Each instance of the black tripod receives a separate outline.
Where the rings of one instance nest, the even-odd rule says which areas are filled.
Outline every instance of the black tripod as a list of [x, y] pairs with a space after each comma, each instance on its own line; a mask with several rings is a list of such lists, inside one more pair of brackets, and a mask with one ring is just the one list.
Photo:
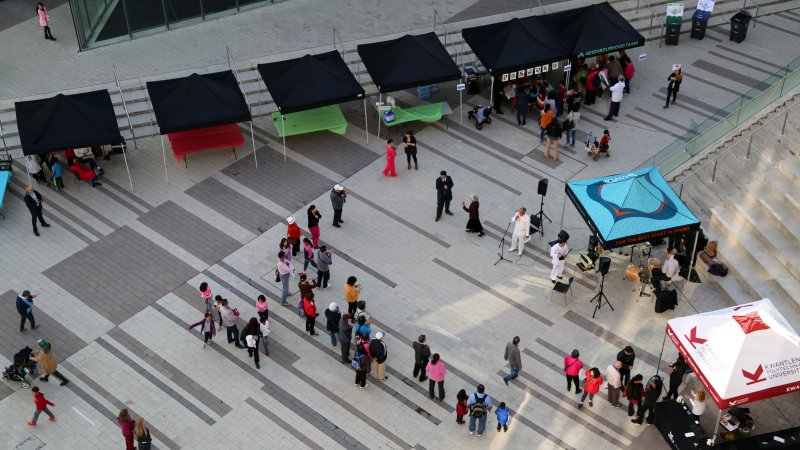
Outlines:
[[609, 302], [608, 298], [604, 293], [604, 284], [605, 274], [602, 274], [601, 281], [600, 291], [589, 301], [592, 302], [597, 302], [595, 306], [592, 318], [595, 318], [596, 312], [601, 308], [603, 304], [603, 300], [605, 300], [605, 303], [614, 311], [613, 305]]
[[510, 227], [513, 222], [509, 223], [499, 243], [499, 252], [498, 250], [499, 259], [493, 264], [496, 265], [501, 261], [514, 262], [509, 259], [505, 258], [504, 257], [505, 239], [508, 231]]
[[533, 216], [536, 220], [537, 223], [534, 225], [538, 226], [540, 235], [542, 238], [544, 235], [544, 225], [543, 220], [546, 219], [550, 223], [552, 223], [551, 219], [549, 218], [543, 210], [544, 199], [544, 195], [541, 195], [540, 211]]

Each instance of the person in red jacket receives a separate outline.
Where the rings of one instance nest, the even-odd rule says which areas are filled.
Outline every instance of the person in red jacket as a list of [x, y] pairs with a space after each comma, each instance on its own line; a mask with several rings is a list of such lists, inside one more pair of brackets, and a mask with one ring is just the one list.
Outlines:
[[135, 450], [134, 443], [134, 434], [135, 422], [130, 416], [128, 409], [122, 409], [119, 414], [117, 419], [119, 424], [126, 443], [126, 450]]
[[313, 291], [309, 292], [303, 300], [303, 306], [306, 317], [306, 329], [312, 336], [316, 334], [315, 331], [315, 320], [318, 315], [316, 306], [314, 300], [314, 295]]
[[40, 391], [38, 387], [35, 386], [31, 388], [31, 392], [34, 398], [35, 407], [36, 409], [33, 416], [32, 420], [27, 423], [28, 426], [35, 426], [39, 415], [43, 412], [49, 416], [49, 422], [55, 422], [56, 420], [55, 416], [52, 413], [46, 406], [57, 406], [45, 398], [44, 394]]
[[582, 408], [587, 395], [589, 398], [589, 406], [593, 407], [593, 402], [592, 402], [594, 395], [598, 393], [603, 381], [603, 379], [598, 368], [594, 367], [585, 372], [585, 378], [583, 382], [584, 390], [583, 394], [577, 408]]
[[302, 231], [299, 226], [298, 226], [294, 217], [290, 216], [287, 220], [288, 222], [288, 226], [287, 230], [288, 240], [292, 247], [292, 257], [296, 256], [300, 249], [300, 244], [302, 236]]

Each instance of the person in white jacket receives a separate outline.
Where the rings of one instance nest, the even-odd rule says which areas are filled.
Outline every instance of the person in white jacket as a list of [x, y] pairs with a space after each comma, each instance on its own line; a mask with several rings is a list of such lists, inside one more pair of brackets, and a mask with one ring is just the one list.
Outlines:
[[518, 255], [522, 255], [525, 244], [529, 239], [530, 229], [530, 216], [526, 212], [526, 208], [521, 207], [511, 220], [511, 222], [514, 226], [511, 242], [511, 247], [507, 250], [512, 251], [518, 249]]
[[556, 284], [556, 278], [561, 278], [564, 269], [566, 257], [569, 251], [569, 248], [564, 240], [560, 239], [550, 248], [550, 254], [553, 266], [550, 276], [552, 283]]

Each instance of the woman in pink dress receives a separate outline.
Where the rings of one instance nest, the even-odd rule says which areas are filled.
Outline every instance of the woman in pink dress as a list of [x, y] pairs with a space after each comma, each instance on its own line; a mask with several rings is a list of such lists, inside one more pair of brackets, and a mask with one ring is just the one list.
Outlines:
[[44, 30], [44, 38], [55, 41], [56, 39], [52, 36], [49, 25], [49, 17], [46, 8], [41, 2], [36, 5], [40, 26], [42, 26]]
[[386, 175], [394, 177], [397, 176], [395, 167], [396, 147], [392, 138], [389, 138], [386, 143], [386, 157], [387, 163], [385, 168], [383, 171], [383, 175], [387, 176]]

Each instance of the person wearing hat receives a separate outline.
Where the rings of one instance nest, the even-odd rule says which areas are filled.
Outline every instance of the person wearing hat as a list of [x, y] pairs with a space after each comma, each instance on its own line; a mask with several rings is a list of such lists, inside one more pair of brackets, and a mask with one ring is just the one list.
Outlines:
[[388, 349], [383, 341], [384, 333], [382, 332], [377, 332], [374, 339], [369, 344], [369, 353], [375, 361], [374, 374], [374, 380], [381, 381], [387, 378], [385, 375], [386, 362], [388, 355]]
[[566, 257], [570, 250], [566, 243], [566, 240], [559, 238], [556, 244], [553, 245], [550, 250], [550, 254], [553, 266], [550, 277], [553, 284], [556, 284], [556, 278], [561, 278], [563, 273]]
[[330, 194], [331, 201], [334, 212], [333, 223], [334, 227], [340, 228], [340, 223], [344, 223], [341, 219], [342, 216], [343, 206], [346, 201], [346, 198], [350, 191], [346, 189], [343, 186], [336, 184], [332, 190]]
[[333, 347], [337, 347], [337, 338], [339, 331], [339, 323], [341, 318], [341, 314], [338, 306], [335, 302], [331, 302], [329, 308], [325, 311], [326, 323], [326, 329], [329, 333], [331, 338], [331, 342]]
[[36, 329], [35, 320], [33, 314], [32, 315], [33, 300], [36, 296], [35, 294], [31, 294], [29, 290], [25, 290], [22, 294], [18, 295], [16, 301], [16, 308], [21, 317], [20, 324], [20, 332], [25, 332], [25, 327], [24, 327], [26, 319], [30, 322], [31, 329]]
[[40, 339], [38, 342], [38, 348], [30, 358], [33, 361], [40, 363], [43, 371], [45, 375], [39, 379], [41, 382], [48, 382], [49, 375], [53, 375], [61, 381], [60, 385], [63, 386], [69, 383], [69, 380], [64, 377], [57, 369], [57, 364], [52, 354], [52, 347], [50, 343], [44, 339]]
[[287, 232], [288, 240], [292, 247], [292, 256], [296, 256], [300, 248], [300, 244], [302, 236], [302, 231], [298, 225], [297, 225], [295, 217], [291, 216], [287, 218], [288, 226]]

